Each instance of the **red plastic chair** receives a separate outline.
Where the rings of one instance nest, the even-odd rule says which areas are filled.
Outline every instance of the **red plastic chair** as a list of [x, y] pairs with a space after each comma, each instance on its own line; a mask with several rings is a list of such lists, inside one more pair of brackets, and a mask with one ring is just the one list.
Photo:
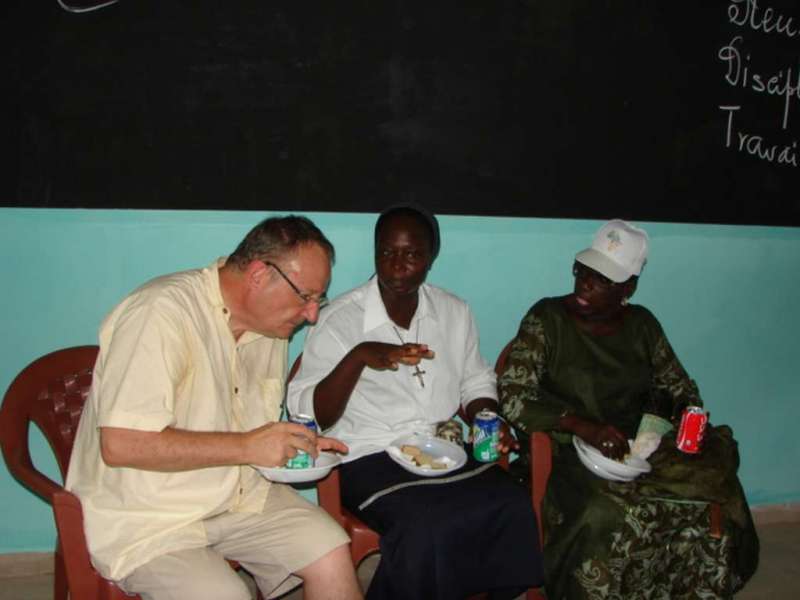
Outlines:
[[[19, 373], [6, 392], [0, 412], [0, 443], [5, 461], [11, 474], [24, 485], [53, 506], [58, 536], [55, 553], [54, 578], [54, 600], [67, 600], [68, 595], [75, 600], [128, 600], [141, 598], [137, 595], [128, 595], [111, 581], [103, 578], [91, 565], [84, 533], [82, 508], [78, 498], [35, 468], [31, 459], [28, 443], [28, 433], [31, 422], [35, 423], [43, 433], [56, 456], [62, 480], [65, 478], [80, 416], [92, 382], [92, 374], [98, 351], [98, 346], [80, 346], [58, 350], [35, 360]], [[238, 567], [237, 563], [229, 561], [233, 569]]]
[[[85, 399], [91, 384], [93, 368], [98, 350], [97, 346], [80, 346], [55, 351], [32, 362], [13, 381], [5, 394], [0, 412], [0, 444], [9, 472], [26, 487], [52, 505], [54, 494], [64, 489], [59, 485], [33, 466], [28, 443], [28, 434], [31, 421], [35, 423], [49, 443], [56, 457], [62, 480], [66, 475], [75, 433]], [[67, 600], [68, 578], [65, 568], [63, 541], [59, 535], [56, 543], [54, 571], [54, 600]]]
[[340, 496], [340, 477], [338, 468], [332, 470], [329, 475], [317, 482], [318, 504], [341, 525], [351, 538], [351, 555], [355, 568], [368, 556], [379, 551], [379, 544], [380, 538], [379, 534], [370, 528], [354, 515], [342, 506]]

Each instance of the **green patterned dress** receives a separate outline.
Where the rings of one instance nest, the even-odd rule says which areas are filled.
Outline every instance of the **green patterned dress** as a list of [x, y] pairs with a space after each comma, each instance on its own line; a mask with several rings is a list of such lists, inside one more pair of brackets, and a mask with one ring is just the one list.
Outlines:
[[[560, 415], [567, 409], [584, 418], [612, 424], [632, 439], [644, 411], [652, 412], [656, 404], [667, 414], [687, 404], [702, 405], [696, 386], [680, 364], [655, 317], [645, 307], [629, 305], [619, 331], [609, 335], [593, 335], [576, 326], [559, 297], [540, 300], [523, 319], [505, 369], [498, 381], [503, 413], [523, 437], [533, 431], [548, 431], [553, 439], [553, 467], [543, 507], [546, 592], [550, 600], [610, 598], [625, 599], [730, 598], [754, 572], [758, 561], [758, 541], [738, 477], [738, 450], [728, 426], [708, 427], [701, 455], [688, 456], [675, 449], [674, 433], [665, 435], [658, 450], [649, 458], [653, 472], [628, 483], [611, 482], [593, 475], [580, 463], [568, 434], [556, 430]], [[720, 539], [709, 536], [708, 502], [719, 502], [723, 509], [723, 534]], [[527, 472], [523, 455], [521, 472]]]

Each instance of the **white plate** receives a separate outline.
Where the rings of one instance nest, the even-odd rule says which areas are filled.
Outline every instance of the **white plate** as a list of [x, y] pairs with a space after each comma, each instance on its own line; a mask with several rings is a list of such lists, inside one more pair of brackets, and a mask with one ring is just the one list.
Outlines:
[[[578, 442], [582, 449], [591, 460], [606, 471], [621, 477], [625, 477], [634, 476], [651, 471], [651, 465], [646, 461], [630, 453], [623, 463], [604, 456], [599, 450], [583, 441], [579, 438]], [[629, 439], [629, 445], [633, 441]]]
[[302, 469], [290, 469], [283, 467], [268, 467], [254, 466], [264, 477], [274, 482], [289, 483], [298, 483], [314, 481], [325, 477], [331, 470], [334, 466], [338, 465], [341, 461], [340, 457], [336, 454], [325, 452], [321, 452], [317, 458], [314, 467]]
[[[463, 448], [456, 444], [427, 434], [414, 433], [402, 436], [394, 440], [386, 450], [387, 454], [397, 463], [409, 472], [426, 477], [435, 477], [445, 475], [463, 466], [467, 460], [467, 455]], [[444, 462], [448, 467], [444, 469], [434, 469], [428, 466], [417, 466], [410, 457], [401, 451], [402, 445], [414, 445], [440, 462]]]
[[651, 466], [647, 461], [635, 456], [628, 456], [623, 463], [606, 457], [598, 450], [585, 442], [577, 436], [573, 436], [573, 442], [582, 463], [591, 471], [603, 478], [618, 481], [630, 481], [644, 473], [650, 472]]
[[582, 446], [575, 445], [579, 458], [586, 468], [593, 472], [597, 476], [611, 481], [624, 482], [630, 481], [636, 476], [617, 476], [607, 471], [595, 462], [592, 459], [583, 448]]

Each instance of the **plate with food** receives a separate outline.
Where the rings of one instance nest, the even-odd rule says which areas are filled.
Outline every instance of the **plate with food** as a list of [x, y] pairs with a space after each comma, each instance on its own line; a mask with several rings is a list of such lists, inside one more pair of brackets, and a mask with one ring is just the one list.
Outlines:
[[263, 476], [273, 482], [290, 483], [300, 483], [318, 480], [328, 475], [332, 468], [339, 464], [341, 460], [339, 456], [333, 453], [327, 452], [321, 452], [315, 460], [314, 466], [305, 468], [270, 467], [254, 466]]
[[605, 456], [598, 450], [585, 442], [577, 436], [573, 436], [573, 444], [582, 463], [591, 471], [600, 477], [614, 481], [630, 481], [642, 474], [651, 471], [651, 465], [645, 460], [637, 456], [628, 453], [622, 462], [614, 460]]
[[462, 467], [467, 462], [467, 455], [463, 448], [456, 444], [428, 434], [418, 433], [412, 433], [397, 438], [387, 447], [386, 451], [395, 462], [408, 471], [422, 476], [433, 477], [445, 475]]

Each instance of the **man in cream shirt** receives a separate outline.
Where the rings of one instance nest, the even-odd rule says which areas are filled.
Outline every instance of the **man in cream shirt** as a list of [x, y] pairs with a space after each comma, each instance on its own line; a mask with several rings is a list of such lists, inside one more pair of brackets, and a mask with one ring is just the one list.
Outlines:
[[306, 598], [361, 598], [349, 553], [347, 536], [333, 520], [286, 485], [267, 482], [251, 465], [281, 466], [300, 449], [313, 454], [322, 449], [348, 450], [340, 441], [317, 436], [302, 425], [279, 422], [287, 362], [287, 339], [303, 322], [315, 322], [329, 282], [334, 249], [309, 219], [291, 216], [264, 220], [247, 235], [232, 255], [203, 269], [163, 276], [145, 284], [120, 303], [104, 321], [100, 330], [100, 352], [76, 439], [66, 485], [81, 498], [92, 562], [102, 575], [116, 581], [125, 590], [153, 600], [183, 598], [218, 600], [249, 599], [248, 589], [224, 559], [235, 559], [252, 574], [265, 597], [282, 594], [302, 580]]

